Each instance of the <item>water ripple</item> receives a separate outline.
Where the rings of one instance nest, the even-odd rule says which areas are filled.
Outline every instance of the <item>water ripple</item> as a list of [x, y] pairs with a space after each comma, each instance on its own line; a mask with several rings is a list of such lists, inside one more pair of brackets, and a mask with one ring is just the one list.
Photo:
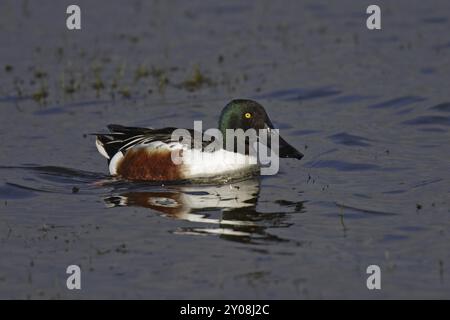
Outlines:
[[277, 99], [285, 101], [299, 101], [320, 98], [337, 95], [341, 93], [341, 91], [328, 87], [320, 87], [322, 88], [307, 89], [303, 89], [299, 88], [295, 89], [290, 89], [274, 91], [267, 94], [259, 95], [254, 98], [258, 99]]
[[402, 96], [404, 97], [400, 97], [386, 101], [368, 106], [370, 108], [376, 108], [374, 109], [383, 108], [396, 108], [427, 100], [425, 98], [416, 96]]
[[446, 102], [439, 104], [430, 108], [430, 109], [439, 111], [444, 112], [450, 112], [450, 102]]
[[412, 125], [439, 125], [450, 126], [450, 117], [440, 116], [420, 116], [413, 119], [406, 121], [403, 122], [403, 124]]
[[371, 145], [368, 142], [371, 140], [360, 136], [349, 134], [345, 132], [343, 132], [327, 137], [335, 143], [350, 146], [357, 146], [366, 147]]

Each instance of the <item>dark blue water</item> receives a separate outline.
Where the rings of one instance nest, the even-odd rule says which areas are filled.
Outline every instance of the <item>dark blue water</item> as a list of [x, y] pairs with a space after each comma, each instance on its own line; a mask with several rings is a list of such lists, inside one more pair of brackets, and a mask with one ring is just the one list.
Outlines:
[[[381, 1], [383, 30], [369, 32], [365, 26], [365, 6], [357, 1], [324, 2], [260, 1], [256, 3], [195, 1], [158, 2], [78, 1], [82, 9], [82, 31], [70, 32], [65, 29], [65, 9], [69, 3], [50, 1], [3, 1], [0, 7], [0, 136], [0, 256], [0, 298], [434, 298], [449, 298], [450, 128], [448, 2]], [[306, 155], [302, 160], [282, 159], [280, 174], [223, 185], [167, 185], [124, 182], [108, 176], [107, 163], [98, 153], [90, 133], [104, 130], [107, 123], [157, 127], [168, 126], [193, 127], [193, 120], [204, 120], [203, 127], [216, 127], [221, 108], [232, 98], [252, 98], [263, 104], [284, 138]], [[66, 290], [66, 267], [72, 263], [82, 267], [82, 290], [77, 292]], [[366, 268], [375, 263], [382, 269], [382, 290], [368, 291]]]

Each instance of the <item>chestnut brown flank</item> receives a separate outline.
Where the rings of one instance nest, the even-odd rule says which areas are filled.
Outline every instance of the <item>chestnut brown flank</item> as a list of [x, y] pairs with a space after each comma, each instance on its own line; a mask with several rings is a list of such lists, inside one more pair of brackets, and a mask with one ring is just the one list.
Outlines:
[[161, 181], [178, 180], [183, 179], [182, 170], [182, 165], [177, 165], [173, 163], [171, 156], [171, 151], [167, 150], [154, 150], [150, 152], [143, 148], [139, 148], [137, 149], [129, 149], [122, 160], [118, 163], [117, 174], [124, 178], [131, 180], [144, 180]]

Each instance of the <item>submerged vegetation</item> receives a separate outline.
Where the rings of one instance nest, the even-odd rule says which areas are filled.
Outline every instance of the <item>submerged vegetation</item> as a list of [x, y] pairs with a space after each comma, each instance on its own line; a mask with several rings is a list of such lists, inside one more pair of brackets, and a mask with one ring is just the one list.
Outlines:
[[[132, 64], [121, 59], [105, 55], [95, 58], [88, 68], [83, 61], [91, 57], [84, 49], [80, 49], [76, 57], [69, 58], [66, 53], [60, 46], [52, 51], [52, 55], [57, 56], [57, 63], [46, 67], [33, 65], [29, 66], [23, 76], [12, 78], [12, 85], [10, 91], [22, 98], [29, 98], [40, 104], [50, 103], [49, 96], [56, 101], [63, 99], [76, 99], [78, 95], [88, 96], [93, 94], [97, 99], [104, 95], [114, 98], [130, 99], [135, 91], [139, 96], [152, 94], [156, 92], [164, 96], [167, 90], [180, 90], [192, 92], [208, 87], [213, 86], [215, 82], [197, 65], [192, 68], [188, 67], [172, 66], [172, 67], [153, 65], [147, 62]], [[15, 68], [10, 64], [5, 64], [4, 73], [12, 74]], [[41, 48], [34, 50], [40, 55], [45, 54]], [[223, 62], [224, 56], [220, 56], [219, 63]]]
[[46, 88], [43, 86], [42, 86], [35, 92], [32, 95], [33, 100], [39, 103], [44, 103], [49, 94], [47, 88]]
[[104, 83], [100, 76], [96, 74], [94, 82], [93, 81], [92, 86], [95, 90], [98, 97], [99, 96], [101, 89], [102, 91], [105, 87]]
[[211, 85], [212, 81], [208, 78], [201, 72], [197, 64], [194, 68], [194, 70], [193, 74], [189, 78], [184, 81], [182, 85], [186, 90], [190, 91], [194, 91], [206, 85]]
[[75, 80], [72, 76], [66, 84], [63, 79], [62, 82], [61, 86], [66, 94], [72, 94], [76, 92], [76, 91], [80, 89], [80, 83]]
[[129, 98], [131, 97], [131, 93], [128, 87], [124, 87], [126, 88], [119, 89], [118, 93], [124, 98]]
[[141, 79], [146, 78], [150, 76], [150, 72], [148, 68], [144, 65], [139, 65], [136, 70], [135, 73], [135, 82], [139, 81]]

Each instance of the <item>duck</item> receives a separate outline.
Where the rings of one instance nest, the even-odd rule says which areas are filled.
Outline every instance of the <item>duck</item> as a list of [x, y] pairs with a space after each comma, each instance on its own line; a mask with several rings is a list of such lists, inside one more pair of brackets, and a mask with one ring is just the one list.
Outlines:
[[[131, 181], [151, 181], [166, 182], [181, 181], [204, 182], [228, 181], [260, 175], [262, 165], [258, 158], [256, 148], [264, 146], [272, 151], [276, 145], [271, 135], [276, 135], [278, 142], [276, 154], [279, 158], [291, 158], [300, 160], [304, 155], [282, 138], [274, 127], [264, 107], [256, 101], [247, 99], [234, 99], [225, 106], [220, 115], [218, 128], [213, 131], [216, 135], [207, 135], [210, 130], [199, 132], [195, 129], [188, 129], [168, 127], [158, 129], [124, 126], [116, 124], [108, 124], [109, 133], [93, 133], [97, 137], [95, 142], [98, 152], [107, 159], [109, 172], [112, 176]], [[244, 139], [243, 148], [239, 148], [234, 143], [226, 144], [232, 140], [227, 134], [231, 132], [254, 130], [256, 140]], [[180, 131], [193, 137], [199, 134], [203, 139], [199, 142], [177, 135]], [[264, 139], [269, 133], [270, 139]], [[215, 148], [210, 148], [213, 143]]]

